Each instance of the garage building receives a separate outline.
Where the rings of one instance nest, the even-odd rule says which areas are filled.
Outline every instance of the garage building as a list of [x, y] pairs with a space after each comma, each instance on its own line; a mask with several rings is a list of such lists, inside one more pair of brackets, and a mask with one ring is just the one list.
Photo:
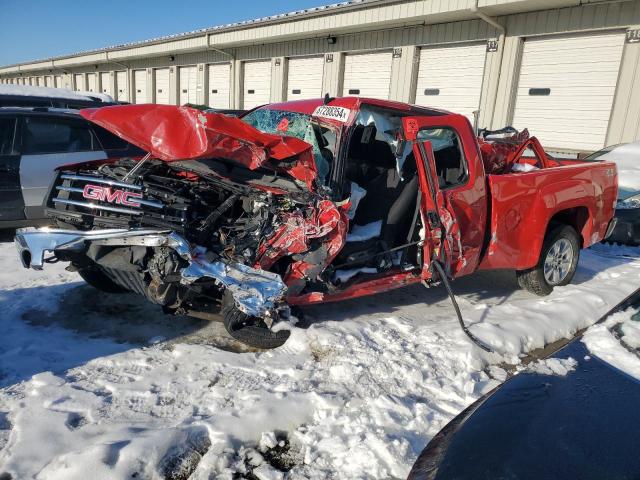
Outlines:
[[592, 151], [607, 145], [640, 139], [640, 0], [385, 0], [356, 0], [224, 26], [213, 27], [180, 35], [19, 64], [0, 67], [0, 83], [40, 85], [108, 93], [120, 101], [135, 103], [199, 104], [222, 109], [249, 109], [268, 102], [349, 95], [395, 100], [460, 112], [479, 128], [526, 127], [550, 150], [570, 153]]

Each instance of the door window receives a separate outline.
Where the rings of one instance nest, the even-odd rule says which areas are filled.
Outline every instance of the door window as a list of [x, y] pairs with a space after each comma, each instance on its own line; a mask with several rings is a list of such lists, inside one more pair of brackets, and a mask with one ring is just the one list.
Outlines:
[[22, 154], [30, 154], [71, 153], [76, 152], [91, 151], [99, 148], [88, 125], [84, 122], [55, 118], [26, 117], [22, 138]]
[[439, 183], [439, 187], [443, 189], [452, 187], [466, 183], [468, 176], [467, 164], [464, 155], [459, 137], [455, 130], [447, 127], [439, 127], [435, 128], [421, 129], [417, 135], [417, 140], [421, 142], [430, 141], [433, 149]]
[[11, 155], [14, 150], [13, 146], [14, 142], [15, 129], [16, 123], [16, 118], [0, 118], [0, 156]]

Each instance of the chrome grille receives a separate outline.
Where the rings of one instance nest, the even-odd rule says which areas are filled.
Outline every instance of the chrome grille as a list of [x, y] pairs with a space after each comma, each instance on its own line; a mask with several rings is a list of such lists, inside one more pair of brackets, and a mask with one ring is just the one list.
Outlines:
[[87, 208], [93, 210], [101, 210], [111, 212], [133, 215], [142, 215], [142, 211], [109, 206], [96, 204], [87, 202], [83, 202], [77, 201], [54, 198], [53, 202], [57, 204], [70, 205], [82, 207]]
[[59, 177], [64, 180], [83, 181], [103, 184], [111, 186], [115, 186], [139, 191], [143, 189], [141, 186], [133, 184], [124, 183], [100, 177], [81, 175], [67, 174], [63, 174]]
[[142, 198], [135, 198], [134, 202], [138, 205], [132, 207], [128, 205], [124, 206], [107, 200], [91, 199], [85, 198], [85, 186], [90, 185], [103, 185], [107, 188], [116, 188], [125, 193], [131, 193], [137, 195], [145, 195], [143, 186], [125, 183], [96, 176], [61, 173], [58, 178], [60, 184], [55, 186], [56, 193], [52, 195], [51, 201], [54, 205], [78, 207], [82, 210], [88, 210], [93, 214], [101, 211], [103, 212], [137, 216], [143, 215], [148, 208], [156, 212], [161, 212], [165, 206], [163, 202], [154, 199]]

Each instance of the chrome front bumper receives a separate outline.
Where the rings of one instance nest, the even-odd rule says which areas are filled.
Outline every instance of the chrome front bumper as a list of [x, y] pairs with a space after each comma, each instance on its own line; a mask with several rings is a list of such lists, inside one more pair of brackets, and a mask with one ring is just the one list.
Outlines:
[[188, 285], [202, 278], [211, 278], [218, 284], [231, 292], [238, 308], [246, 314], [259, 317], [271, 317], [283, 301], [287, 288], [280, 276], [271, 272], [255, 269], [246, 265], [221, 259], [208, 261], [206, 257], [207, 250], [199, 246], [192, 247], [187, 240], [174, 232], [163, 230], [137, 229], [115, 229], [83, 231], [44, 228], [40, 229], [19, 229], [15, 237], [15, 244], [24, 267], [39, 270], [43, 268], [45, 252], [50, 252], [55, 256], [56, 252], [65, 251], [85, 252], [89, 245], [125, 246], [169, 247], [190, 264], [180, 271], [182, 285]]

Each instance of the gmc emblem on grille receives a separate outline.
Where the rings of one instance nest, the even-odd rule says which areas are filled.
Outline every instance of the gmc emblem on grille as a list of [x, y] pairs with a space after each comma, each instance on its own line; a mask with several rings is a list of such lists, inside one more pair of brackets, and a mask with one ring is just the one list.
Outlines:
[[118, 189], [113, 190], [109, 187], [88, 184], [84, 186], [82, 194], [84, 198], [88, 199], [108, 202], [130, 207], [140, 207], [141, 204], [134, 199], [142, 199], [142, 194]]

